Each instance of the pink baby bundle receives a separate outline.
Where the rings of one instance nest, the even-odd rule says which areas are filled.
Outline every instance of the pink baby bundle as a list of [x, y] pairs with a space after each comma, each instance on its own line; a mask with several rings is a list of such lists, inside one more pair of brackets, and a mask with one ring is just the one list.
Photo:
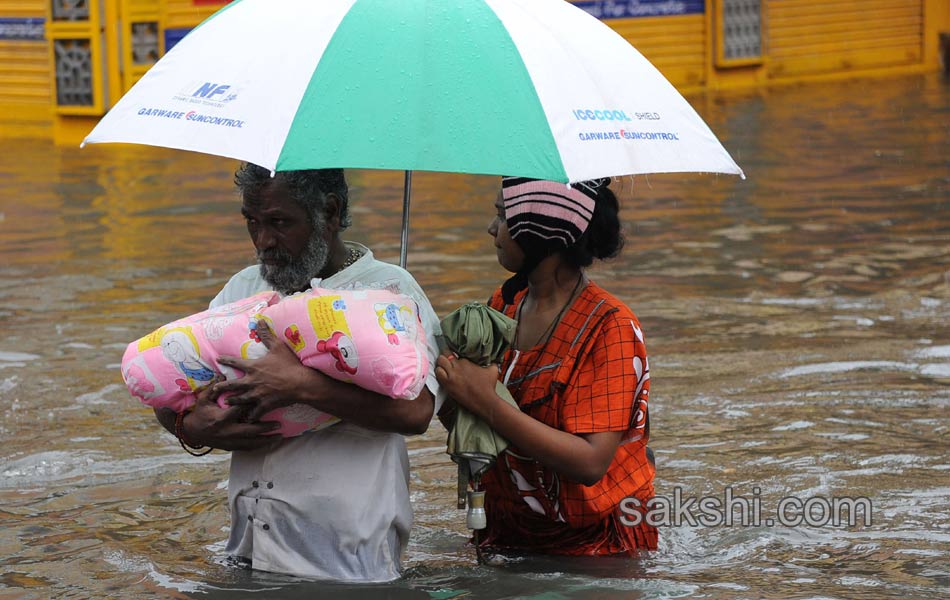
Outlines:
[[[218, 372], [231, 380], [244, 374], [217, 362], [219, 355], [259, 358], [268, 352], [257, 336], [256, 328], [261, 321], [267, 322], [278, 337], [296, 353], [304, 365], [317, 369], [327, 375], [394, 398], [413, 399], [422, 391], [428, 371], [427, 341], [415, 301], [411, 297], [386, 290], [331, 290], [316, 288], [283, 299], [275, 292], [264, 292], [172, 322], [128, 345], [122, 360], [121, 373], [130, 393], [148, 406], [169, 408], [179, 413], [194, 405], [196, 391], [209, 383]], [[340, 419], [306, 405], [296, 404], [269, 412], [261, 420], [281, 422], [275, 433], [290, 437], [332, 425]], [[221, 397], [219, 404], [226, 408], [226, 401]]]

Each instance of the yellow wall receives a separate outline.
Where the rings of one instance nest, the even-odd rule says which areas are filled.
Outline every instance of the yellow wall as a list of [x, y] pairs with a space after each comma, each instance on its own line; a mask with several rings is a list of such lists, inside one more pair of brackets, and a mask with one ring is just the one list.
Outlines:
[[[939, 69], [938, 33], [950, 31], [950, 0], [762, 0], [762, 59], [730, 63], [716, 59], [718, 20], [724, 0], [705, 0], [705, 14], [644, 18], [606, 19], [606, 23], [636, 46], [680, 91], [688, 92], [805, 81], [813, 79], [916, 72]], [[165, 52], [165, 31], [192, 29], [227, 2], [197, 3], [193, 0], [89, 0], [92, 6], [102, 6], [102, 36], [94, 35], [99, 22], [87, 24], [100, 58], [94, 59], [102, 70], [97, 81], [96, 107], [55, 107], [55, 76], [50, 39], [71, 36], [75, 24], [46, 22], [46, 41], [0, 40], [0, 133], [52, 134], [59, 141], [70, 144], [80, 139], [117, 98], [143, 75], [150, 65], [134, 65], [131, 60], [131, 22], [158, 22], [159, 53]], [[0, 18], [47, 18], [49, 0], [0, 0]]]
[[226, 4], [225, 0], [215, 4], [205, 4], [197, 5], [191, 0], [165, 0], [162, 4], [162, 15], [164, 27], [169, 29], [186, 28], [191, 28], [195, 26]]
[[677, 16], [606, 20], [611, 27], [629, 41], [679, 89], [701, 86], [706, 83], [706, 71], [705, 60], [708, 41], [706, 17], [702, 14]]
[[722, 11], [723, 0], [705, 0], [706, 14], [671, 17], [610, 19], [604, 21], [631, 42], [680, 90], [736, 88], [839, 77], [917, 72], [939, 69], [938, 32], [950, 32], [950, 0], [761, 0], [762, 57], [758, 60], [737, 61], [732, 65], [717, 61], [716, 50], [719, 23], [716, 19]]

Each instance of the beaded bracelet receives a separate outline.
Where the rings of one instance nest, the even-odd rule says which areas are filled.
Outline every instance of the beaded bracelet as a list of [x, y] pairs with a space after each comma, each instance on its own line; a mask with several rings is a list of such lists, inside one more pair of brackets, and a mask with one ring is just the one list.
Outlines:
[[[211, 452], [213, 449], [212, 447], [196, 446], [186, 441], [183, 432], [183, 424], [184, 418], [188, 411], [182, 411], [177, 414], [175, 424], [175, 433], [182, 448], [187, 452], [193, 456], [203, 456]], [[202, 450], [198, 452], [194, 452], [197, 450]]]

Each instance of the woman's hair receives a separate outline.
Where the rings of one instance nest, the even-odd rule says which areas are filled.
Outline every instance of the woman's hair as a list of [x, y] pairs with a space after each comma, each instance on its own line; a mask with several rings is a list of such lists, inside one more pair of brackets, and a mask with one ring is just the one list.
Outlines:
[[288, 171], [281, 171], [272, 176], [269, 169], [250, 163], [244, 163], [235, 172], [234, 183], [244, 199], [257, 199], [264, 188], [279, 179], [284, 183], [291, 199], [307, 211], [312, 224], [320, 221], [316, 215], [322, 215], [326, 207], [326, 195], [332, 193], [340, 199], [340, 225], [343, 230], [351, 224], [348, 208], [348, 187], [342, 169], [319, 169]]
[[623, 246], [618, 199], [608, 187], [610, 180], [606, 178], [578, 182], [568, 186], [550, 181], [505, 176], [502, 181], [502, 197], [509, 234], [524, 253], [524, 259], [517, 272], [502, 284], [502, 295], [506, 304], [511, 304], [516, 293], [528, 286], [528, 275], [548, 256], [560, 255], [567, 264], [580, 268], [590, 266], [594, 259], [603, 259], [616, 256]]
[[586, 267], [591, 265], [594, 259], [606, 259], [616, 257], [623, 248], [624, 242], [621, 222], [619, 216], [619, 203], [617, 198], [610, 188], [608, 182], [596, 188], [595, 207], [588, 227], [575, 244], [564, 250], [562, 254], [568, 263], [578, 267]]

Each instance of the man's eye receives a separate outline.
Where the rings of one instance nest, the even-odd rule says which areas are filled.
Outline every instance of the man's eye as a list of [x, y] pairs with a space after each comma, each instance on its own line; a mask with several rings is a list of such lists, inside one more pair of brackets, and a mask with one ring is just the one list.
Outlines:
[[258, 225], [257, 224], [257, 220], [251, 217], [245, 217], [246, 225], [249, 227]]
[[274, 219], [273, 222], [274, 227], [278, 228], [283, 229], [287, 227], [289, 223], [288, 220], [284, 219]]

